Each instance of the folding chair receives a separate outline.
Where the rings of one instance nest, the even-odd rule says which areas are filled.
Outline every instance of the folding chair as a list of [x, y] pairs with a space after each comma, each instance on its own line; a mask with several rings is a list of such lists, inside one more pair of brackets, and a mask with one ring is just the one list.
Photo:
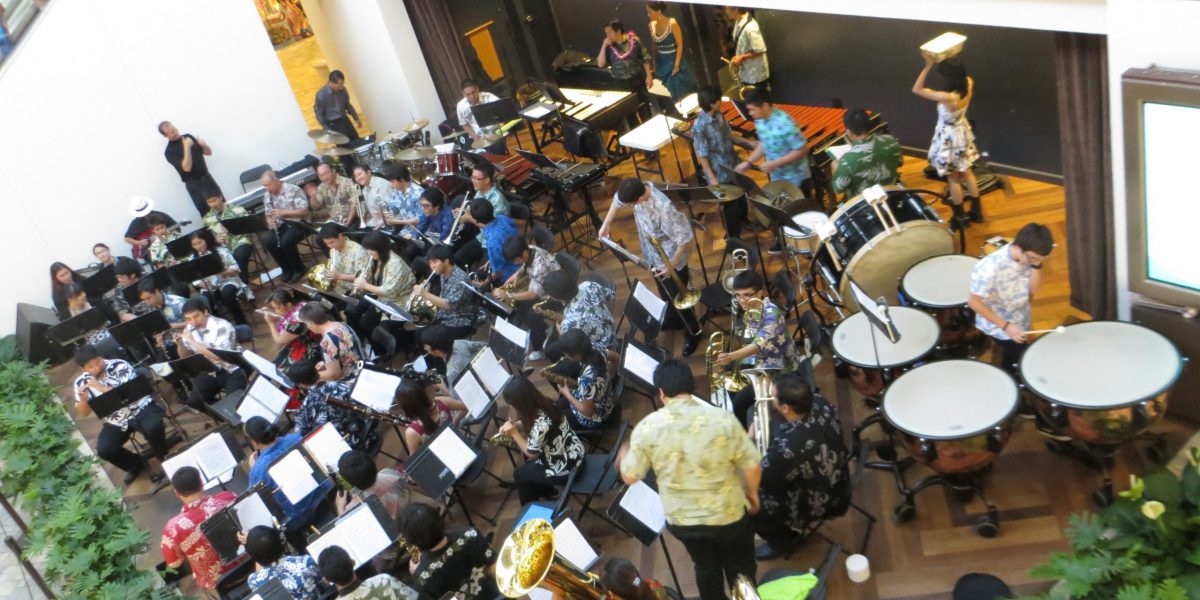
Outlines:
[[261, 177], [263, 173], [272, 169], [269, 164], [262, 164], [242, 172], [239, 177], [240, 183], [244, 192], [250, 191], [247, 184], [258, 186]]
[[530, 226], [531, 218], [531, 209], [525, 204], [513, 198], [507, 194], [504, 195], [509, 198], [509, 216], [518, 227], [519, 234], [523, 239], [527, 234]]
[[[854, 492], [861, 480], [870, 450], [870, 444], [858, 444], [857, 448], [852, 448], [852, 456], [856, 460], [850, 477], [848, 509], [842, 514], [825, 518], [810, 526], [808, 530], [800, 535], [805, 539], [815, 535], [840, 551], [842, 545], [837, 543], [823, 533], [820, 529], [824, 524], [832, 518], [839, 518], [848, 514], [852, 509], [865, 517], [867, 526], [857, 553], [862, 554], [866, 551], [873, 528], [877, 518], [853, 500]], [[799, 544], [784, 556], [789, 559], [799, 548]]]
[[[593, 499], [620, 486], [619, 468], [613, 468], [629, 426], [628, 422], [622, 421], [618, 430], [617, 438], [610, 450], [604, 453], [592, 453], [585, 456], [582, 464], [572, 472], [563, 488], [563, 494], [573, 497], [582, 496], [578, 513], [577, 523], [580, 523], [589, 511], [612, 523], [610, 519], [601, 512], [589, 508]], [[564, 507], [569, 507], [569, 498]]]
[[554, 234], [544, 226], [538, 223], [533, 223], [530, 229], [530, 235], [532, 243], [542, 249], [548, 251], [552, 251], [554, 243]]
[[[471, 517], [472, 512], [463, 497], [462, 489], [472, 484], [485, 474], [489, 475], [502, 484], [508, 483], [490, 472], [487, 467], [490, 461], [490, 455], [484, 445], [488, 431], [487, 423], [495, 416], [496, 407], [494, 403], [486, 414], [472, 422], [481, 425], [472, 440], [471, 447], [479, 452], [478, 457], [451, 488], [447, 495], [447, 511], [450, 503], [457, 502], [471, 527], [476, 527]], [[478, 512], [473, 513], [494, 525], [515, 488], [508, 484], [503, 500], [498, 505], [495, 513], [490, 517]]]

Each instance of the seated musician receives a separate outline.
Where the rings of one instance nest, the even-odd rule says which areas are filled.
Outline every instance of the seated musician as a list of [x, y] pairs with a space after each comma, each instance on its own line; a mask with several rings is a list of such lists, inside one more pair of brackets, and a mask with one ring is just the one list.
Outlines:
[[411, 172], [407, 166], [398, 162], [386, 165], [385, 175], [391, 186], [392, 190], [390, 195], [384, 206], [384, 223], [398, 232], [413, 235], [418, 224], [422, 213], [419, 206], [419, 201], [426, 188], [413, 182]]
[[[153, 457], [160, 461], [166, 457], [169, 450], [163, 422], [164, 411], [149, 395], [105, 417], [96, 444], [96, 455], [125, 472], [124, 485], [130, 485], [147, 465], [143, 457], [125, 448], [124, 444], [134, 432], [140, 433], [147, 441], [153, 451]], [[82, 345], [75, 352], [74, 361], [84, 371], [73, 381], [76, 413], [81, 417], [90, 416], [94, 411], [88, 403], [106, 392], [138, 377], [131, 363], [118, 359], [105, 359], [92, 345]], [[151, 481], [157, 483], [163, 480], [164, 476], [160, 470], [150, 474]]]
[[[67, 313], [61, 318], [65, 320], [82, 314], [94, 308], [82, 287], [76, 283], [71, 283], [65, 287], [63, 293], [67, 303], [66, 307]], [[104, 356], [119, 356], [123, 354], [120, 346], [105, 327], [101, 326], [88, 332], [85, 336], [87, 343], [95, 345]]]
[[[506, 280], [516, 273], [520, 266], [507, 260], [504, 254], [504, 243], [513, 238], [519, 237], [514, 222], [506, 215], [495, 214], [491, 203], [481, 199], [475, 199], [470, 202], [468, 213], [463, 215], [463, 221], [480, 228], [480, 235], [489, 268], [489, 281], [493, 283]], [[472, 265], [478, 258], [471, 260]]]
[[455, 338], [469, 338], [475, 330], [475, 322], [479, 313], [478, 299], [469, 291], [464, 286], [469, 284], [466, 272], [451, 261], [451, 247], [444, 245], [439, 245], [430, 249], [426, 257], [433, 274], [430, 284], [439, 286], [439, 294], [435, 295], [428, 289], [420, 284], [413, 288], [413, 294], [430, 301], [437, 309], [437, 323], [447, 328]]
[[[767, 543], [756, 548], [756, 560], [769, 560], [789, 551], [804, 539], [800, 536], [810, 527], [825, 519], [840, 516], [848, 509], [851, 491], [847, 465], [848, 457], [836, 409], [826, 399], [815, 393], [799, 374], [783, 373], [774, 378], [775, 394], [772, 406], [784, 421], [772, 428], [762, 462], [762, 476], [759, 490], [761, 511], [753, 518], [756, 533]], [[756, 422], [755, 427], [765, 426]]]
[[596, 65], [602, 69], [611, 66], [613, 80], [626, 89], [637, 94], [643, 103], [650, 103], [648, 88], [653, 86], [652, 56], [644, 42], [632, 31], [627, 31], [622, 21], [614, 18], [603, 27], [605, 38], [597, 57]]
[[290, 365], [284, 374], [305, 393], [301, 406], [294, 416], [295, 425], [294, 432], [303, 437], [311, 433], [326, 423], [332, 423], [351, 448], [364, 451], [376, 450], [379, 437], [377, 421], [369, 418], [360, 412], [345, 406], [351, 404], [350, 396], [353, 386], [353, 381], [320, 381], [315, 362], [302, 360]]
[[401, 413], [411, 421], [404, 430], [404, 441], [410, 455], [423, 445], [442, 425], [454, 423], [453, 411], [457, 409], [461, 410], [465, 408], [463, 404], [446, 396], [441, 396], [431, 399], [426, 387], [405, 378], [398, 387], [394, 398], [395, 404]]
[[[753, 150], [754, 144], [739, 136], [733, 135], [731, 127], [719, 109], [723, 95], [714, 87], [704, 87], [697, 93], [698, 105], [701, 110], [692, 127], [693, 144], [697, 160], [709, 185], [733, 184], [733, 176], [725, 169], [733, 169], [739, 161], [734, 145]], [[744, 224], [749, 216], [747, 200], [744, 196], [738, 200], [721, 203], [727, 238], [739, 238]]]
[[[393, 468], [384, 468], [377, 471], [373, 459], [362, 451], [351, 451], [343, 454], [336, 465], [339, 476], [352, 488], [348, 491], [339, 490], [335, 497], [335, 506], [339, 515], [343, 514], [371, 497], [377, 498], [387, 514], [394, 522], [398, 519], [401, 509], [410, 502], [410, 487], [405, 475]], [[377, 572], [390, 572], [400, 565], [395, 564], [400, 552], [399, 545], [394, 544], [373, 558], [371, 563]]]
[[[688, 217], [675, 208], [670, 199], [655, 187], [644, 183], [636, 178], [625, 178], [620, 184], [598, 236], [608, 239], [611, 225], [619, 209], [629, 205], [633, 208], [643, 259], [653, 268], [660, 294], [669, 301], [684, 290], [678, 290], [668, 268], [673, 269], [685, 286], [689, 281], [688, 259], [695, 235]], [[686, 328], [687, 334], [682, 356], [690, 356], [699, 345], [702, 330], [692, 307], [685, 310], [669, 309], [663, 324], [664, 329]], [[669, 259], [670, 265], [666, 265], [650, 241], [651, 236], [658, 240]]]
[[354, 182], [349, 178], [336, 173], [328, 163], [320, 163], [316, 170], [319, 182], [316, 188], [316, 194], [313, 223], [335, 223], [350, 228], [356, 227], [359, 217], [357, 213], [358, 205], [358, 190]]
[[182, 505], [180, 512], [169, 519], [162, 529], [161, 548], [163, 559], [169, 568], [180, 568], [186, 559], [198, 588], [212, 591], [223, 571], [221, 559], [200, 529], [201, 524], [213, 515], [233, 503], [238, 495], [231, 491], [224, 491], [211, 496], [204, 493], [202, 477], [198, 469], [191, 466], [185, 466], [178, 469], [170, 479], [172, 489]]
[[317, 366], [320, 379], [327, 381], [337, 381], [353, 379], [358, 375], [364, 355], [362, 345], [354, 331], [347, 324], [333, 320], [333, 317], [323, 305], [317, 302], [307, 302], [297, 315], [309, 331], [320, 338], [319, 346], [321, 353], [321, 361]]
[[111, 305], [121, 321], [129, 321], [139, 314], [134, 312], [125, 296], [125, 290], [138, 285], [142, 274], [140, 263], [127, 259], [114, 262], [114, 271], [117, 282], [110, 299]]
[[[560, 334], [564, 331], [575, 328], [581, 329], [588, 335], [592, 345], [598, 352], [610, 353], [616, 338], [615, 322], [608, 304], [614, 299], [614, 292], [596, 282], [588, 281], [578, 282], [573, 274], [563, 270], [557, 270], [546, 275], [543, 285], [547, 296], [562, 303], [564, 308], [557, 326]], [[552, 361], [560, 358], [548, 344], [547, 357]]]
[[416, 600], [419, 596], [404, 583], [387, 573], [380, 573], [361, 579], [355, 569], [356, 562], [345, 549], [340, 546], [333, 545], [322, 550], [317, 558], [321, 575], [337, 588], [337, 597], [349, 600]]
[[168, 227], [173, 226], [177, 223], [168, 214], [153, 210], [153, 200], [147, 197], [134, 197], [131, 202], [130, 211], [133, 217], [124, 234], [124, 240], [130, 245], [135, 260], [143, 261], [148, 259], [148, 248], [151, 243], [151, 238], [153, 234], [151, 227], [147, 220], [151, 215], [155, 215], [166, 220]]
[[614, 401], [610, 384], [608, 360], [607, 353], [596, 350], [592, 345], [586, 333], [581, 329], [569, 329], [564, 331], [556, 344], [564, 359], [581, 366], [574, 385], [551, 381], [560, 394], [558, 404], [564, 411], [573, 430], [593, 430], [602, 428], [606, 424], [614, 409]]
[[347, 294], [353, 290], [353, 283], [357, 275], [363, 271], [369, 258], [367, 252], [359, 243], [347, 238], [345, 234], [347, 230], [346, 226], [332, 222], [327, 222], [320, 227], [318, 234], [322, 242], [330, 251], [330, 260], [325, 273], [329, 280], [333, 282], [332, 289], [340, 293]]
[[[202, 222], [213, 234], [217, 242], [230, 250], [238, 266], [240, 277], [244, 283], [249, 284], [249, 261], [254, 249], [250, 239], [247, 235], [233, 235], [222, 225], [220, 221], [249, 216], [247, 210], [240, 206], [228, 204], [219, 191], [215, 192], [206, 199], [209, 210], [202, 218]], [[252, 294], [249, 299], [253, 299]]]
[[[368, 294], [377, 299], [401, 307], [406, 306], [416, 281], [411, 269], [391, 248], [391, 241], [385, 234], [375, 231], [366, 235], [362, 241], [369, 258], [368, 267], [354, 282], [354, 291], [359, 295]], [[381, 319], [380, 311], [370, 302], [361, 301], [347, 308], [346, 313], [347, 321], [362, 338], [368, 338]]]
[[254, 527], [245, 533], [244, 545], [247, 553], [257, 565], [257, 569], [247, 578], [247, 583], [251, 590], [257, 590], [273, 578], [279, 581], [294, 600], [317, 600], [325, 587], [320, 579], [317, 563], [310, 555], [303, 553], [296, 555], [285, 554], [285, 547], [279, 531], [272, 527], [261, 525]]
[[191, 245], [193, 251], [192, 260], [198, 259], [207, 254], [216, 253], [220, 258], [226, 270], [219, 273], [194, 282], [194, 286], [210, 299], [210, 303], [214, 305], [219, 302], [225, 314], [237, 324], [248, 324], [240, 302], [240, 297], [246, 295], [248, 288], [240, 278], [240, 269], [232, 253], [217, 241], [211, 230], [201, 229], [192, 234]]
[[[422, 192], [419, 201], [420, 216], [414, 229], [409, 230], [405, 236], [416, 241], [407, 245], [402, 252], [402, 258], [407, 262], [411, 263], [416, 258], [425, 254], [431, 242], [430, 238], [435, 238], [439, 243], [444, 243], [448, 240], [454, 221], [453, 211], [445, 206], [446, 199], [444, 193], [439, 188], [431, 187]], [[424, 240], [416, 239], [422, 235]]]
[[273, 362], [282, 372], [300, 360], [309, 360], [315, 363], [321, 360], [320, 336], [313, 333], [300, 321], [299, 314], [305, 303], [306, 299], [297, 292], [289, 289], [278, 289], [267, 300], [267, 311], [259, 310], [268, 324], [272, 342], [280, 349]]
[[72, 283], [82, 285], [85, 278], [78, 272], [62, 262], [54, 262], [50, 267], [52, 305], [60, 320], [64, 320], [70, 317], [67, 306], [67, 286]]
[[[470, 178], [473, 190], [462, 201], [455, 210], [456, 216], [463, 212], [461, 219], [472, 225], [470, 218], [470, 202], [476, 199], [485, 199], [493, 206], [493, 214], [509, 216], [509, 202], [494, 182], [495, 167], [487, 161], [479, 161], [472, 167]], [[466, 269], [485, 254], [486, 236], [480, 229], [474, 238], [468, 237], [471, 230], [477, 229], [473, 227], [467, 229], [464, 234], [459, 234], [456, 239], [449, 242], [455, 246], [454, 263]]]
[[363, 206], [362, 211], [359, 215], [361, 226], [365, 228], [378, 228], [384, 226], [383, 209], [391, 195], [391, 187], [387, 181], [373, 174], [368, 166], [358, 163], [352, 170], [353, 181], [360, 187], [363, 200]]
[[140, 302], [132, 307], [133, 314], [140, 316], [156, 311], [161, 311], [171, 328], [168, 332], [164, 332], [161, 337], [163, 349], [170, 360], [179, 358], [178, 347], [177, 343], [180, 335], [187, 326], [184, 316], [185, 298], [168, 293], [158, 286], [154, 280], [148, 278], [140, 281], [137, 286]]
[[260, 182], [264, 186], [263, 207], [267, 217], [267, 225], [270, 230], [262, 237], [262, 243], [282, 271], [281, 278], [284, 282], [292, 282], [302, 278], [306, 271], [297, 247], [305, 234], [305, 229], [297, 223], [309, 220], [311, 212], [310, 202], [306, 193], [295, 185], [282, 182], [274, 171], [268, 170], [261, 175]]
[[514, 470], [513, 478], [522, 506], [556, 494], [556, 488], [566, 482], [571, 472], [582, 464], [585, 454], [583, 443], [571, 428], [570, 422], [561, 407], [543, 394], [524, 375], [513, 379], [504, 389], [503, 398], [509, 409], [508, 420], [498, 428], [500, 434], [510, 436], [528, 461]]
[[[787, 372], [803, 371], [805, 380], [811, 384], [812, 380], [811, 366], [798, 352], [793, 338], [787, 328], [786, 315], [766, 297], [765, 285], [761, 274], [753, 269], [737, 273], [733, 280], [734, 296], [740, 310], [740, 315], [735, 316], [737, 329], [747, 343], [735, 351], [721, 353], [716, 360], [716, 364], [722, 366], [732, 363], [743, 363], [744, 367]], [[748, 385], [732, 397], [734, 414], [744, 426], [748, 423], [748, 413], [754, 402], [754, 389]], [[746, 312], [753, 298], [762, 299], [761, 317], [757, 323], [747, 323]]]
[[[429, 361], [432, 368], [440, 373], [451, 386], [469, 365], [473, 357], [487, 345], [483, 342], [473, 341], [463, 336], [457, 335], [453, 329], [440, 324], [436, 324], [421, 330], [420, 339], [425, 354], [437, 361]], [[444, 396], [449, 396], [448, 388], [443, 387]]]
[[147, 217], [147, 222], [150, 226], [152, 233], [151, 241], [148, 250], [149, 261], [155, 266], [160, 267], [177, 262], [168, 249], [167, 242], [180, 238], [180, 234], [177, 228], [169, 223], [168, 219], [161, 215], [153, 214]]
[[187, 323], [179, 350], [182, 357], [197, 354], [203, 355], [217, 367], [216, 372], [197, 375], [192, 381], [192, 389], [186, 400], [187, 405], [198, 411], [215, 402], [220, 391], [228, 393], [244, 388], [247, 382], [247, 375], [238, 367], [219, 358], [211, 350], [241, 351], [233, 323], [212, 315], [204, 297], [195, 297], [186, 301], [183, 309], [184, 317]]
[[[456, 115], [460, 126], [470, 137], [472, 141], [476, 141], [487, 135], [492, 135], [498, 132], [500, 126], [492, 125], [483, 128], [478, 124], [471, 107], [477, 105], [495, 102], [499, 100], [497, 96], [489, 92], [481, 91], [478, 83], [474, 79], [463, 79], [460, 88], [464, 97], [456, 104]], [[503, 137], [499, 141], [486, 148], [486, 152], [493, 154], [507, 154], [507, 147]]]
[[[766, 159], [756, 168], [768, 174], [770, 181], [786, 181], [798, 186], [807, 197], [813, 196], [811, 173], [806, 146], [807, 139], [788, 113], [774, 108], [768, 92], [757, 88], [746, 91], [743, 100], [750, 117], [754, 119], [758, 143], [749, 156], [735, 167], [740, 174], [750, 170], [761, 157]], [[783, 242], [779, 240], [767, 252], [773, 255], [782, 254], [784, 250]]]
[[[619, 558], [610, 558], [604, 565], [601, 581], [608, 591], [608, 597], [604, 600], [674, 600], [681, 597], [675, 590], [668, 588], [658, 581], [642, 576], [635, 565], [629, 559]], [[563, 597], [556, 595], [555, 600]]]
[[[503, 249], [506, 261], [521, 267], [500, 286], [493, 290], [493, 294], [496, 298], [514, 304], [514, 310], [509, 320], [530, 333], [530, 353], [527, 360], [534, 361], [541, 360], [544, 355], [542, 350], [547, 334], [545, 319], [533, 309], [534, 304], [547, 298], [543, 285], [547, 274], [562, 269], [550, 252], [539, 247], [529, 245], [519, 236], [513, 236], [505, 242]], [[527, 279], [528, 283], [525, 289], [520, 289], [519, 281]]]
[[421, 598], [443, 598], [448, 593], [453, 593], [453, 597], [465, 600], [492, 600], [500, 596], [495, 576], [496, 553], [490, 546], [485, 535], [473, 527], [446, 531], [443, 513], [430, 504], [413, 503], [403, 509], [399, 521], [400, 535], [419, 550], [419, 559], [410, 565], [413, 586]]
[[844, 122], [850, 147], [833, 166], [833, 186], [835, 191], [844, 194], [844, 199], [849, 200], [861, 194], [863, 190], [874, 185], [892, 185], [899, 182], [898, 168], [903, 164], [902, 150], [897, 138], [887, 133], [871, 133], [870, 118], [864, 109], [856, 109], [845, 112]]
[[273, 490], [273, 496], [287, 518], [284, 534], [293, 548], [301, 552], [306, 548], [310, 525], [323, 525], [332, 512], [325, 501], [334, 487], [333, 479], [325, 479], [317, 488], [297, 504], [292, 504], [282, 492], [268, 470], [273, 463], [302, 442], [302, 437], [293, 433], [284, 435], [263, 417], [256, 416], [249, 419], [244, 425], [244, 431], [254, 451], [248, 478], [248, 488], [262, 482], [266, 489]]

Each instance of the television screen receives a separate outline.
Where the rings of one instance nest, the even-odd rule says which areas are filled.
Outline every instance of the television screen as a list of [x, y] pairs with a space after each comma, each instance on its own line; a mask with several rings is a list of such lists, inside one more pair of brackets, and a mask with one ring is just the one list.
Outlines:
[[1194, 140], [1200, 139], [1200, 108], [1145, 101], [1143, 105], [1144, 149], [1144, 207], [1145, 263], [1147, 278], [1158, 282], [1200, 291], [1200, 262], [1196, 261], [1195, 225], [1200, 222], [1200, 192], [1196, 188], [1194, 174], [1196, 170]]

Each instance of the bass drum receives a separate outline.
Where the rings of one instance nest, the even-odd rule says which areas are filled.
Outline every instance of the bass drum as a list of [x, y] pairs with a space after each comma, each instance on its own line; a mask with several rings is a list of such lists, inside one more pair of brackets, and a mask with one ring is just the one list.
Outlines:
[[881, 223], [877, 213], [861, 195], [846, 202], [829, 218], [837, 232], [822, 245], [815, 256], [814, 265], [819, 275], [840, 294], [841, 301], [849, 312], [859, 311], [850, 289], [851, 278], [872, 298], [885, 297], [893, 305], [897, 303], [897, 282], [912, 266], [930, 257], [955, 253], [954, 237], [933, 208], [924, 203], [926, 199], [941, 199], [935, 193], [919, 190], [908, 190], [895, 186], [886, 186], [887, 203], [899, 226], [890, 230]]

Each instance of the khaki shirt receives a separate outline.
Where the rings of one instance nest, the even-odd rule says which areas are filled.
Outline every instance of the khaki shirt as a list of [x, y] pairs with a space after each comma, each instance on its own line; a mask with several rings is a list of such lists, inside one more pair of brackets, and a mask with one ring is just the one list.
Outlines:
[[[341, 274], [356, 276], [360, 274], [365, 266], [369, 257], [367, 251], [358, 243], [347, 239], [341, 251], [330, 249], [330, 265], [332, 270]], [[348, 293], [353, 289], [354, 281], [339, 281], [334, 284], [334, 289], [342, 293]]]
[[392, 252], [384, 268], [378, 286], [384, 290], [379, 299], [385, 300], [402, 307], [406, 306], [416, 283], [414, 274], [410, 268], [398, 255]]
[[629, 448], [620, 466], [621, 475], [641, 479], [652, 468], [655, 472], [668, 523], [679, 526], [730, 524], [745, 516], [748, 505], [740, 472], [760, 466], [761, 456], [745, 430], [731, 413], [692, 397], [680, 396], [667, 399], [665, 406], [645, 417], [633, 430]]
[[314, 222], [332, 221], [347, 226], [351, 208], [358, 199], [358, 189], [355, 183], [350, 179], [340, 175], [336, 175], [334, 185], [329, 185], [323, 182], [318, 185], [316, 194], [319, 207], [314, 210]]

